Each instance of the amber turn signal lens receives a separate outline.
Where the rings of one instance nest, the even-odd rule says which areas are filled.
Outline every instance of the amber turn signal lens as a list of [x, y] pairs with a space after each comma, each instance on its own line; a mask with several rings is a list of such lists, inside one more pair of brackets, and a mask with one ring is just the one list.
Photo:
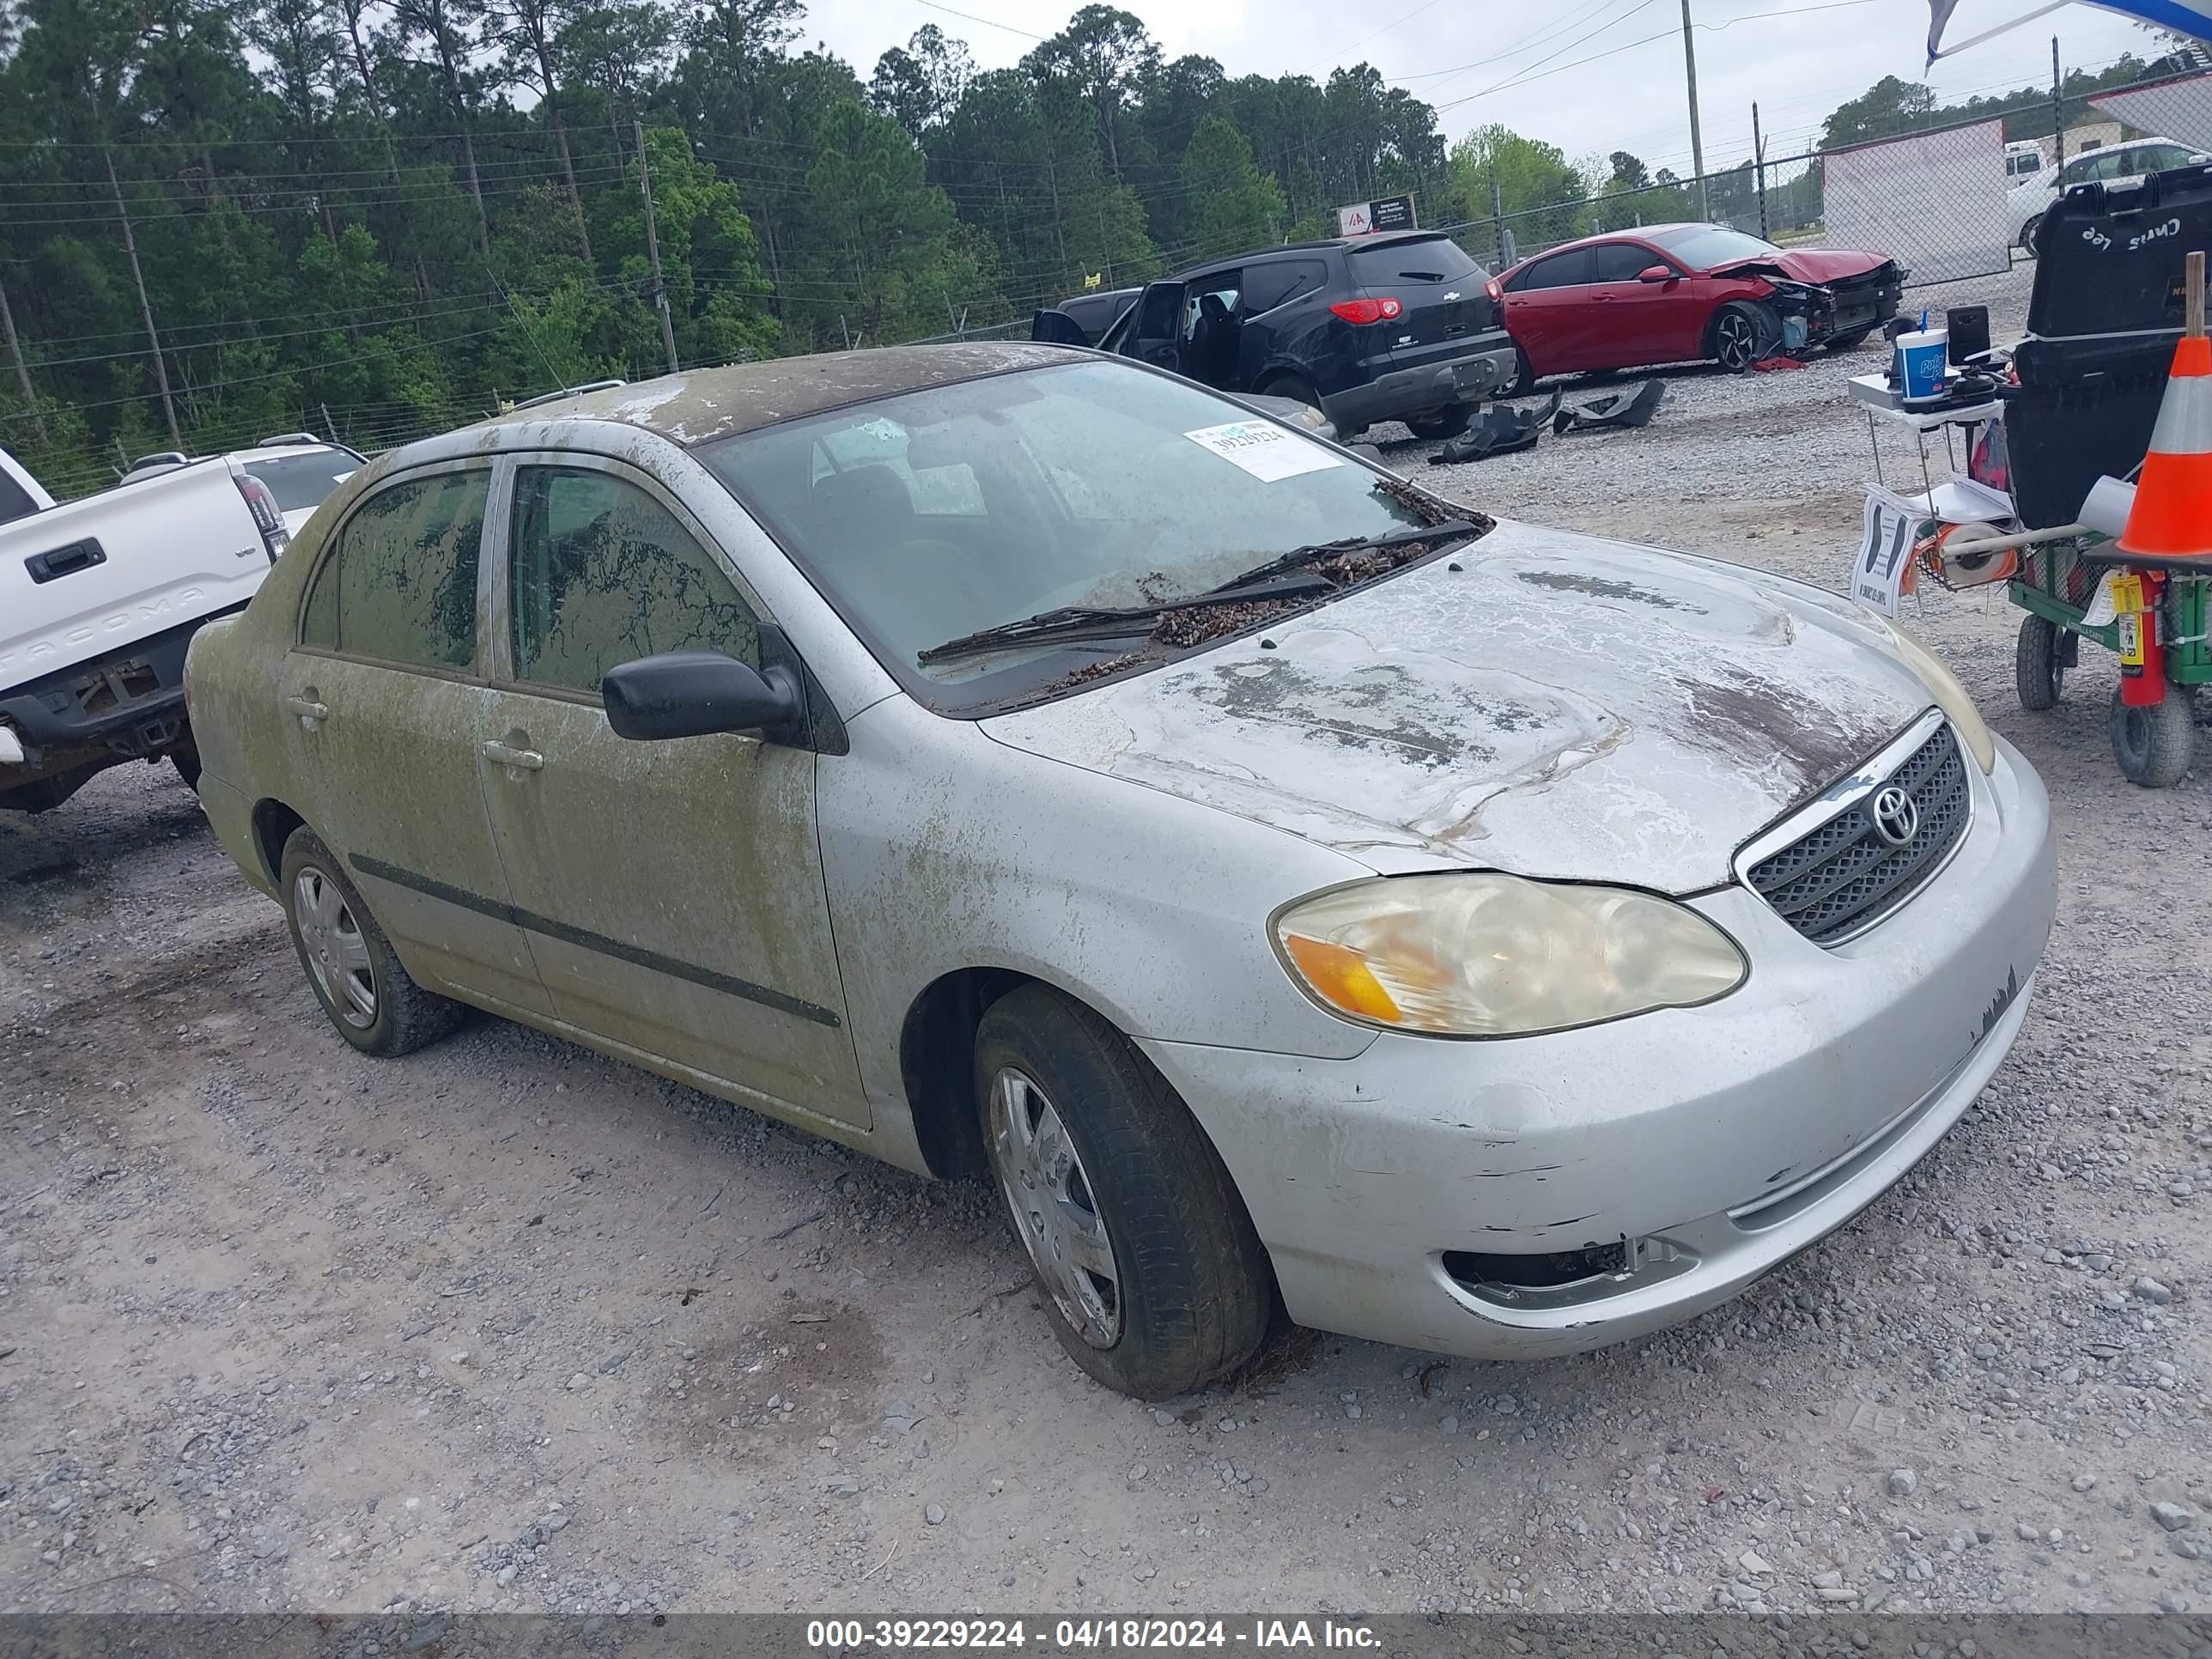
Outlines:
[[1358, 952], [1341, 945], [1296, 934], [1285, 935], [1282, 945], [1317, 994], [1325, 1000], [1347, 1012], [1382, 1024], [1396, 1024], [1403, 1020], [1400, 1008]]

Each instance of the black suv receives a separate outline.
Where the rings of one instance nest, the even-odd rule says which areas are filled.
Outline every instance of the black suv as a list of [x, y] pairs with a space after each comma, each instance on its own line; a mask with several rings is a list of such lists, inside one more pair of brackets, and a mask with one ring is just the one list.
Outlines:
[[[1097, 349], [1170, 368], [1221, 391], [1291, 398], [1321, 409], [1346, 440], [1378, 421], [1401, 420], [1420, 438], [1451, 437], [1466, 427], [1474, 404], [1510, 385], [1516, 373], [1515, 346], [1504, 328], [1501, 292], [1488, 274], [1443, 233], [1417, 231], [1292, 244], [1215, 262], [1144, 288], [1133, 305], [1095, 342]], [[1039, 312], [1031, 337], [1077, 346], [1094, 343], [1089, 330], [1060, 311]]]

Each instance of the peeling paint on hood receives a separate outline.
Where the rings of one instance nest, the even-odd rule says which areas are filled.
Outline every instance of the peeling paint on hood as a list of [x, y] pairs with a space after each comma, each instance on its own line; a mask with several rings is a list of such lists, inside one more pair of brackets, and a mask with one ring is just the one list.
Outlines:
[[1481, 541], [1340, 600], [1164, 667], [982, 723], [1006, 744], [1235, 812], [1337, 848], [1387, 872], [1480, 866], [1536, 877], [1626, 882], [1679, 894], [1728, 882], [1734, 848], [1879, 748], [1931, 703], [1924, 686], [1840, 600], [1755, 572], [1676, 554], [1504, 520]]

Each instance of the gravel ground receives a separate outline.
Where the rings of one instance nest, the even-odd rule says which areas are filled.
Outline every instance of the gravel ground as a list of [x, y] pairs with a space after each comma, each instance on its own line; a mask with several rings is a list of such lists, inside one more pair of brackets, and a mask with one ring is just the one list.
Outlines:
[[[2092, 651], [2054, 713], [2018, 712], [2003, 602], [1936, 596], [1913, 619], [2050, 783], [2063, 839], [2060, 922], [2025, 1034], [1978, 1105], [1922, 1168], [1858, 1221], [1723, 1310], [1632, 1347], [1522, 1368], [1459, 1362], [1300, 1333], [1231, 1384], [1158, 1409], [1103, 1393], [1059, 1356], [1012, 1242], [981, 1187], [934, 1187], [538, 1034], [488, 1019], [404, 1062], [359, 1059], [325, 1029], [269, 903], [244, 891], [167, 770], [115, 771], [40, 819], [0, 814], [0, 1609], [698, 1610], [1703, 1609], [2184, 1610], [2212, 1603], [2212, 1472], [2206, 1468], [2212, 1159], [2201, 943], [2212, 928], [2204, 778], [2148, 794], [2118, 779], [2104, 735], [2112, 663]], [[1867, 439], [1841, 382], [1869, 354], [1768, 378], [1680, 374], [1657, 423], [1427, 475], [1435, 486], [1498, 512], [1744, 559], [1838, 586], [1856, 532]], [[2026, 297], [2018, 279], [1986, 285], [2002, 338]]]

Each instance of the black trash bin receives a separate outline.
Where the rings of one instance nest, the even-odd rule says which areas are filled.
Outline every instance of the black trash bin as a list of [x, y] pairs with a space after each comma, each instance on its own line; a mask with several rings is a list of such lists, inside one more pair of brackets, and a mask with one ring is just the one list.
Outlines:
[[2126, 477], [2144, 459], [2184, 322], [2185, 260], [2191, 251], [2212, 250], [2212, 166], [2154, 173], [2136, 185], [2115, 189], [2095, 182], [2070, 189], [2045, 215], [2037, 236], [2037, 264], [2026, 337], [2013, 355], [2021, 385], [2005, 412], [2013, 491], [2020, 516], [2029, 528], [2049, 528], [2076, 521], [2090, 489], [2100, 476]]

